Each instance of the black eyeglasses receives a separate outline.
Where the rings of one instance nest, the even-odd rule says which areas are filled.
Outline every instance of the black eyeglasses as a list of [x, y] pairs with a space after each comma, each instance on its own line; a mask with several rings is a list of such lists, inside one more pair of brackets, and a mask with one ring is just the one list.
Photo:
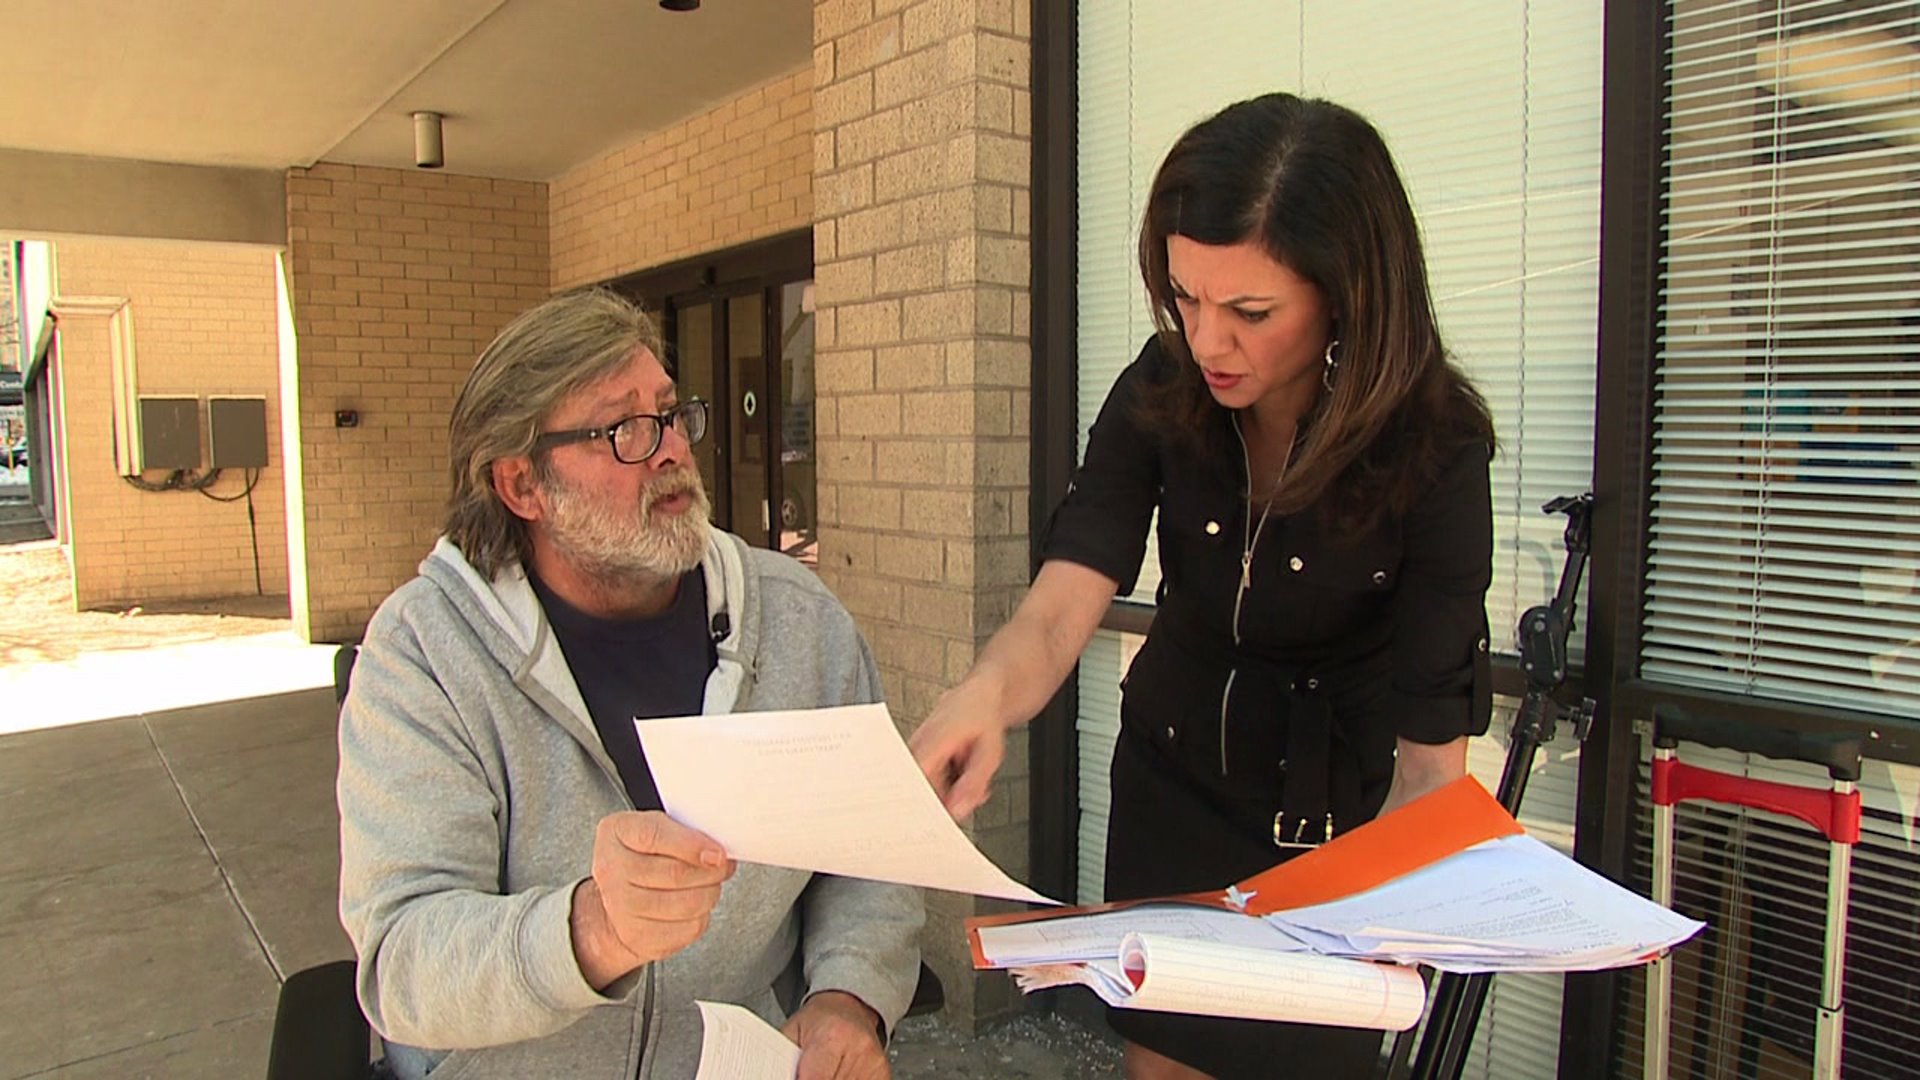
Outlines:
[[670, 424], [691, 444], [698, 444], [704, 437], [708, 427], [709, 402], [694, 397], [659, 414], [634, 414], [615, 421], [607, 426], [541, 433], [535, 440], [533, 448], [538, 449], [604, 438], [617, 461], [627, 464], [640, 464], [658, 452], [666, 426]]

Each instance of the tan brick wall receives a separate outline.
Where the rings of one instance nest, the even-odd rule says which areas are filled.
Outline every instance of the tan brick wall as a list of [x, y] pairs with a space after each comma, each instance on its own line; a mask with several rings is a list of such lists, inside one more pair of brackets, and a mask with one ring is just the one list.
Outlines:
[[807, 227], [813, 216], [813, 72], [804, 69], [728, 100], [710, 110], [565, 173], [551, 183], [552, 285], [556, 291]]
[[[481, 349], [511, 317], [547, 296], [550, 277], [547, 188], [538, 183], [323, 163], [290, 171], [287, 187], [292, 302], [299, 349], [299, 412], [304, 473], [303, 503], [296, 530], [307, 569], [306, 627], [312, 640], [356, 640], [378, 602], [411, 575], [439, 532], [447, 486], [445, 430], [453, 399]], [[334, 411], [358, 410], [359, 427], [335, 428]]]
[[[275, 252], [266, 248], [166, 242], [74, 240], [56, 244], [60, 296], [120, 297], [128, 302], [120, 317], [131, 320], [136, 392], [141, 395], [193, 395], [200, 400], [202, 462], [206, 461], [206, 396], [259, 395], [267, 400], [269, 461], [252, 493], [259, 559], [258, 584], [246, 501], [219, 502], [188, 491], [145, 492], [128, 485], [115, 466], [109, 315], [104, 312], [63, 316], [60, 342], [68, 479], [68, 517], [76, 604], [80, 607], [124, 606], [173, 599], [287, 593], [287, 566], [279, 425]], [[246, 491], [245, 476], [229, 471], [208, 492], [228, 498]]]
[[[815, 13], [814, 163], [822, 576], [849, 606], [875, 648], [893, 715], [908, 729], [924, 719], [940, 693], [967, 671], [979, 646], [1003, 623], [1027, 585], [1029, 395], [1029, 7], [1014, 0], [816, 0]], [[978, 980], [971, 975], [959, 920], [985, 904], [950, 894], [932, 894], [925, 954], [943, 977], [955, 1020], [969, 1024], [1014, 1007], [1006, 979]], [[1026, 739], [1014, 738], [992, 801], [974, 818], [975, 841], [1017, 877], [1028, 872]]]

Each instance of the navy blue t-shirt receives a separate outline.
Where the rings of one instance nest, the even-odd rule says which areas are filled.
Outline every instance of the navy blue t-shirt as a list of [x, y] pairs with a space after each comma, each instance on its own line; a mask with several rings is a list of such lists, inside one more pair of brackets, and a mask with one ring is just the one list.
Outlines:
[[702, 709], [706, 680], [717, 662], [707, 614], [707, 595], [702, 572], [696, 568], [682, 577], [674, 603], [658, 616], [636, 619], [604, 619], [577, 610], [529, 572], [529, 579], [551, 623], [556, 638], [600, 736], [636, 809], [660, 809], [662, 805], [632, 720], [698, 714]]

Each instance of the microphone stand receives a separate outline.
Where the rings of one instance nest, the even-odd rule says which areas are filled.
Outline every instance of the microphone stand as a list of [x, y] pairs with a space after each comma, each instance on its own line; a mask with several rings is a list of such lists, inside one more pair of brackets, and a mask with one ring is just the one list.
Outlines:
[[[1575, 706], [1561, 706], [1551, 695], [1564, 684], [1567, 672], [1567, 643], [1575, 608], [1575, 600], [1590, 548], [1591, 493], [1556, 498], [1542, 507], [1543, 513], [1568, 515], [1564, 539], [1567, 555], [1553, 602], [1531, 608], [1519, 620], [1517, 645], [1528, 687], [1510, 729], [1507, 757], [1496, 798], [1510, 814], [1518, 815], [1537, 748], [1554, 740], [1558, 720], [1571, 722], [1576, 741], [1584, 741], [1593, 721], [1594, 701], [1586, 696]], [[1410, 1074], [1404, 1071], [1413, 1035], [1412, 1029], [1397, 1036], [1388, 1072], [1389, 1080], [1459, 1080], [1492, 976], [1443, 973], [1435, 981], [1428, 1021]]]

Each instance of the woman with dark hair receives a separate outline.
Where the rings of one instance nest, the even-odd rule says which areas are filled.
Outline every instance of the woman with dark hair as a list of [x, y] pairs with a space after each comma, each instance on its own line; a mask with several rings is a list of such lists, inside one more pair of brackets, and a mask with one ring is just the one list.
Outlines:
[[[1234, 105], [1185, 132], [1159, 168], [1145, 210], [1138, 255], [1158, 332], [1117, 380], [1089, 436], [1083, 464], [1046, 530], [1042, 568], [1024, 602], [913, 737], [914, 753], [956, 817], [982, 804], [1004, 753], [1004, 732], [1037, 714], [1070, 673], [1114, 596], [1133, 589], [1156, 510], [1162, 576], [1154, 622], [1123, 683], [1122, 724], [1113, 764], [1105, 891], [1109, 900], [1210, 890], [1257, 872], [1465, 774], [1467, 737], [1486, 731], [1490, 710], [1485, 609], [1492, 549], [1488, 469], [1494, 430], [1483, 400], [1447, 357], [1436, 326], [1416, 221], [1384, 141], [1362, 117], [1333, 103], [1272, 94]], [[1379, 1032], [1113, 1010], [1109, 1019], [1126, 1040], [1128, 1077], [1366, 1077], [1374, 1071]]]

